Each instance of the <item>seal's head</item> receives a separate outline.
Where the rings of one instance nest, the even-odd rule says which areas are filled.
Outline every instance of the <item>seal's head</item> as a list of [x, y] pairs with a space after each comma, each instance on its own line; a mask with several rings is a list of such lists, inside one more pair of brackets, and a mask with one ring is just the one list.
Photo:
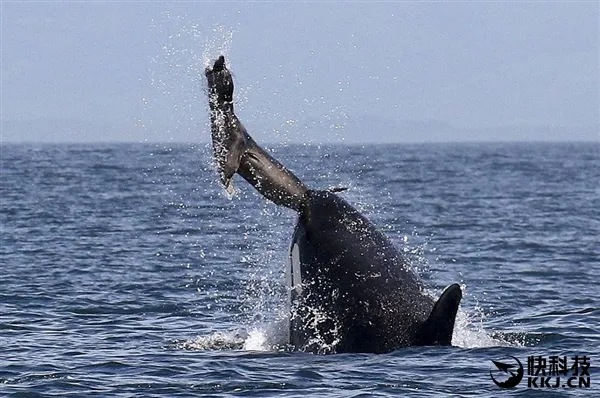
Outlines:
[[214, 63], [212, 68], [208, 67], [205, 70], [205, 75], [207, 79], [209, 91], [211, 96], [211, 101], [216, 101], [216, 105], [221, 105], [227, 103], [231, 103], [233, 100], [233, 96], [234, 86], [231, 74], [225, 65], [225, 59], [222, 54]]

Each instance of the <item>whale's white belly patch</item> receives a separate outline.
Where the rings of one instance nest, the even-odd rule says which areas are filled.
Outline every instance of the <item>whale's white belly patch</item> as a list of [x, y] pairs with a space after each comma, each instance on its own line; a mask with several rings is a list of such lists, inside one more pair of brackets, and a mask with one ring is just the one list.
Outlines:
[[301, 264], [300, 257], [299, 248], [298, 244], [294, 242], [291, 247], [289, 259], [289, 265], [287, 275], [287, 284], [291, 295], [291, 291], [295, 291], [299, 295], [302, 291]]

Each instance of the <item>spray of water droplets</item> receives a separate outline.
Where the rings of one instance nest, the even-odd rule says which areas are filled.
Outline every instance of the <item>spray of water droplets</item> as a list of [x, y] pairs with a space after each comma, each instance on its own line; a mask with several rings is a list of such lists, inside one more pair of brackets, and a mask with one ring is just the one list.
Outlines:
[[148, 88], [142, 99], [144, 106], [143, 114], [138, 121], [138, 126], [144, 130], [148, 139], [156, 141], [179, 141], [184, 140], [190, 142], [206, 141], [208, 137], [208, 106], [206, 98], [207, 93], [204, 72], [205, 68], [220, 55], [227, 56], [230, 52], [234, 34], [234, 30], [219, 24], [209, 26], [195, 22], [184, 16], [176, 16], [166, 12], [154, 21], [151, 27], [157, 31], [162, 39], [157, 46], [157, 54], [151, 59], [148, 74]]

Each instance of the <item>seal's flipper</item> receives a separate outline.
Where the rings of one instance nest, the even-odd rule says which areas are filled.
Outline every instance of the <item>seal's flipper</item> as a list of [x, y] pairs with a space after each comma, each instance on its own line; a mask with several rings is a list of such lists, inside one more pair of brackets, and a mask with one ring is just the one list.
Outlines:
[[229, 189], [234, 173], [238, 173], [258, 190], [263, 196], [277, 204], [291, 208], [297, 211], [301, 209], [304, 195], [308, 188], [292, 173], [256, 144], [234, 112], [233, 99], [234, 86], [232, 76], [226, 66], [224, 57], [220, 56], [214, 63], [213, 67], [205, 70], [209, 91], [209, 100], [211, 115], [211, 130], [214, 154], [221, 177], [221, 181], [225, 187]]
[[209, 102], [211, 113], [211, 130], [214, 155], [223, 185], [228, 189], [233, 176], [237, 171], [247, 146], [245, 129], [234, 113], [233, 104], [233, 80], [229, 71], [225, 66], [224, 56], [220, 56], [214, 63], [213, 67], [205, 70], [209, 91]]
[[458, 284], [453, 284], [447, 287], [435, 304], [429, 316], [422, 326], [419, 341], [419, 345], [450, 345], [454, 328], [455, 320], [459, 305], [462, 298], [462, 292]]

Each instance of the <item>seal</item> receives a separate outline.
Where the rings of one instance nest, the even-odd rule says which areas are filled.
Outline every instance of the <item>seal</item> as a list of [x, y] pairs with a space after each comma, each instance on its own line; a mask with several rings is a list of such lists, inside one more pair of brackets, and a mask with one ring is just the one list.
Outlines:
[[240, 175], [268, 200], [298, 212], [298, 220], [292, 236], [287, 273], [290, 304], [290, 321], [289, 342], [295, 349], [320, 353], [341, 353], [348, 352], [385, 353], [407, 346], [450, 345], [462, 292], [458, 284], [453, 284], [446, 288], [437, 301], [428, 295], [422, 282], [390, 240], [350, 204], [334, 191], [310, 189], [288, 169], [257, 145], [235, 114], [233, 101], [234, 83], [221, 55], [205, 72], [208, 84], [213, 150], [222, 183], [228, 189], [236, 172]]

